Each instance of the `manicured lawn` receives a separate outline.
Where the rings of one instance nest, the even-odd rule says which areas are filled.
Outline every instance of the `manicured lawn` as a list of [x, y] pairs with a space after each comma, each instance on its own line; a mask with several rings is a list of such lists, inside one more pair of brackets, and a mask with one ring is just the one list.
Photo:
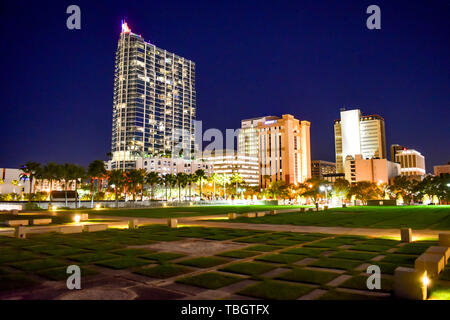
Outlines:
[[449, 286], [445, 284], [437, 283], [438, 284], [434, 284], [430, 290], [429, 297], [429, 299], [434, 300], [450, 300], [450, 288]]
[[205, 273], [191, 277], [188, 277], [177, 280], [177, 282], [209, 289], [218, 289], [243, 280], [243, 278], [238, 277], [229, 275], [225, 275], [220, 273], [214, 272]]
[[[55, 268], [37, 271], [36, 273], [40, 276], [46, 278], [46, 279], [55, 281], [66, 280], [69, 276], [71, 274], [67, 274], [67, 267], [58, 267], [60, 268]], [[98, 272], [92, 269], [82, 266], [81, 267], [81, 273], [82, 279], [86, 276], [99, 274], [98, 273]]]
[[179, 264], [196, 267], [201, 268], [208, 268], [212, 267], [229, 262], [230, 260], [218, 257], [210, 256], [212, 257], [201, 257], [184, 260], [183, 260], [177, 263]]
[[295, 268], [290, 271], [284, 273], [277, 277], [277, 279], [292, 281], [299, 282], [311, 283], [316, 284], [325, 284], [329, 282], [339, 276], [338, 274], [334, 273], [305, 269]]
[[396, 249], [396, 253], [408, 254], [415, 255], [419, 255], [426, 251], [429, 247], [434, 245], [438, 245], [438, 242], [434, 243], [428, 242], [424, 243], [416, 242], [412, 242], [414, 243], [410, 243], [403, 246], [397, 250]]
[[186, 267], [170, 264], [163, 264], [154, 267], [146, 268], [142, 268], [135, 271], [134, 272], [134, 273], [154, 278], [161, 278], [163, 279], [172, 277], [188, 273], [193, 271], [193, 269]]
[[[266, 211], [287, 208], [299, 208], [302, 206], [288, 206], [254, 205], [225, 205], [221, 206], [199, 206], [177, 207], [153, 208], [135, 209], [119, 209], [109, 208], [96, 211], [89, 211], [90, 216], [97, 214], [107, 216], [118, 216], [141, 217], [154, 218], [175, 217], [202, 216], [213, 215], [228, 214], [229, 212], [242, 213], [247, 212]], [[79, 212], [84, 210], [67, 210], [67, 212]], [[85, 209], [84, 212], [88, 212]]]
[[101, 261], [109, 260], [119, 258], [119, 257], [120, 256], [109, 253], [98, 252], [100, 253], [89, 253], [73, 256], [69, 256], [68, 259], [83, 263], [93, 263]]
[[294, 248], [283, 251], [280, 252], [286, 254], [304, 255], [313, 257], [317, 257], [318, 256], [325, 251], [327, 251], [327, 249], [325, 248], [312, 248], [303, 247], [299, 248]]
[[350, 227], [373, 228], [392, 228], [409, 227], [417, 230], [428, 228], [442, 230], [450, 230], [450, 206], [403, 206], [381, 207], [357, 206], [356, 207], [340, 208], [334, 208], [327, 211], [298, 213], [284, 213], [276, 215], [269, 215], [259, 218], [246, 218], [240, 217], [234, 220], [226, 220], [231, 223], [238, 222], [252, 223], [275, 224], [307, 225], [310, 226], [335, 226]]
[[141, 258], [143, 258], [156, 261], [161, 263], [179, 258], [186, 256], [183, 254], [167, 252], [156, 252], [154, 253], [148, 253], [140, 255], [138, 256]]
[[237, 293], [243, 295], [258, 298], [272, 300], [291, 300], [296, 299], [310, 292], [312, 288], [304, 286], [297, 284], [292, 284], [281, 282], [274, 280], [267, 280], [248, 287]]
[[344, 259], [326, 258], [322, 258], [317, 261], [316, 261], [309, 265], [310, 266], [326, 268], [335, 269], [352, 270], [358, 266], [361, 265], [361, 261], [356, 261]]
[[[362, 290], [368, 290], [367, 284], [367, 280], [368, 278], [369, 277], [360, 275], [361, 276], [355, 276], [349, 279], [340, 285], [339, 287]], [[382, 277], [381, 280], [381, 285], [379, 290], [377, 289], [370, 290], [370, 291], [380, 291], [389, 292], [393, 290], [393, 280], [391, 279], [386, 278]]]
[[103, 261], [95, 263], [97, 264], [97, 265], [114, 269], [125, 269], [135, 267], [137, 267], [150, 264], [149, 263], [149, 261], [133, 257], [127, 256], [116, 259]]
[[242, 263], [237, 263], [229, 265], [219, 270], [234, 273], [249, 275], [254, 276], [262, 274], [274, 269], [275, 269], [275, 266], [269, 264], [257, 262], [240, 262]]
[[49, 258], [48, 259], [44, 259], [29, 261], [24, 261], [12, 263], [9, 264], [14, 267], [23, 271], [30, 272], [46, 269], [57, 267], [67, 266], [69, 265], [65, 262], [60, 260]]
[[223, 252], [216, 255], [226, 257], [233, 258], [238, 258], [240, 259], [250, 257], [261, 254], [261, 252], [250, 251], [246, 250], [235, 250], [231, 251]]
[[253, 251], [269, 252], [272, 251], [277, 250], [282, 248], [280, 246], [266, 245], [254, 245], [256, 246], [251, 246], [246, 248], [246, 250]]
[[386, 262], [395, 264], [401, 266], [410, 267], [414, 266], [414, 263], [418, 256], [419, 255], [414, 255], [394, 254], [389, 254], [380, 261], [385, 262]]
[[352, 251], [339, 251], [335, 253], [330, 255], [330, 257], [335, 258], [346, 259], [362, 261], [368, 262], [368, 261], [376, 256], [376, 254], [364, 252]]
[[256, 258], [255, 260], [270, 262], [276, 263], [287, 264], [296, 262], [301, 260], [306, 257], [304, 256], [292, 254], [269, 254]]

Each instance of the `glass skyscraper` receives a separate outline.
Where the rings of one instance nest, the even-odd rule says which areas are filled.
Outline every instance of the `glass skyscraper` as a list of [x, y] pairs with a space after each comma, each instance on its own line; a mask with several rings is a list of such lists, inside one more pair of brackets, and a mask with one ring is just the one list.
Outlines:
[[112, 169], [120, 169], [125, 170], [134, 168], [136, 158], [166, 155], [173, 157], [192, 157], [194, 149], [194, 124], [196, 113], [195, 68], [194, 62], [159, 48], [143, 39], [140, 35], [132, 33], [127, 24], [123, 22], [115, 60], [114, 94], [113, 101], [112, 148]]

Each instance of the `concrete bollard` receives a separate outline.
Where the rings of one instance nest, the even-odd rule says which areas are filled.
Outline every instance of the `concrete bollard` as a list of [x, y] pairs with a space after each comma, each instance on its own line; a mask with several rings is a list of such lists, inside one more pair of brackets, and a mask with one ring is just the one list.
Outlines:
[[129, 220], [128, 224], [128, 228], [131, 229], [138, 229], [139, 225], [138, 227], [138, 221], [140, 220], [136, 219], [131, 219], [133, 220]]
[[328, 205], [325, 205], [324, 208], [324, 210], [328, 210]]
[[394, 275], [394, 293], [396, 297], [401, 299], [422, 300], [427, 300], [427, 285], [424, 279], [427, 279], [427, 271], [420, 271], [410, 268], [400, 267], [396, 267]]
[[305, 212], [305, 207], [301, 207], [300, 210], [300, 212], [303, 212], [301, 213]]
[[446, 264], [448, 261], [450, 257], [450, 249], [449, 247], [439, 246], [430, 246], [425, 252], [425, 253], [430, 254], [443, 255], [444, 257], [444, 263]]
[[168, 226], [171, 228], [177, 228], [177, 219], [171, 218], [169, 218], [168, 221]]
[[81, 233], [83, 230], [83, 226], [81, 225], [74, 225], [70, 226], [63, 226], [58, 228], [57, 232], [60, 233], [64, 234]]
[[17, 209], [13, 209], [11, 212], [11, 214], [16, 215], [18, 215], [18, 210]]
[[15, 237], [21, 239], [25, 239], [26, 237], [26, 231], [25, 227], [21, 226], [20, 226], [15, 229]]
[[345, 204], [346, 203], [342, 204], [342, 208], [346, 208], [348, 206]]
[[50, 224], [52, 223], [52, 219], [33, 219], [32, 221], [33, 225], [43, 225]]
[[235, 213], [228, 213], [228, 219], [231, 220], [236, 219], [237, 218], [237, 214]]
[[88, 224], [83, 226], [83, 231], [87, 232], [91, 232], [104, 231], [108, 229], [108, 224]]
[[412, 232], [411, 228], [402, 228], [400, 229], [401, 237], [401, 242], [411, 243], [412, 241]]
[[269, 215], [276, 215], [277, 214], [277, 210], [270, 210], [269, 213]]
[[256, 217], [264, 217], [266, 213], [264, 212], [256, 212]]
[[252, 218], [256, 217], [256, 213], [252, 212], [245, 212], [247, 213], [243, 213], [242, 216], [248, 218]]
[[445, 264], [445, 259], [444, 255], [432, 254], [428, 253], [424, 253], [418, 257], [415, 261], [415, 269], [418, 271], [426, 271], [426, 272], [430, 277], [434, 277], [438, 275], [444, 268]]
[[446, 247], [450, 247], [450, 233], [440, 233], [439, 236], [439, 245], [442, 246]]

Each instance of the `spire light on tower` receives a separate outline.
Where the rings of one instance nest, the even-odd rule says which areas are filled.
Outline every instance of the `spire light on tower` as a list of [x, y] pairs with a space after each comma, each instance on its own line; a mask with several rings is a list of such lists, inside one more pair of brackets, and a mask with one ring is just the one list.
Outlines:
[[128, 23], [124, 20], [122, 20], [122, 33], [131, 33], [131, 31], [127, 24]]

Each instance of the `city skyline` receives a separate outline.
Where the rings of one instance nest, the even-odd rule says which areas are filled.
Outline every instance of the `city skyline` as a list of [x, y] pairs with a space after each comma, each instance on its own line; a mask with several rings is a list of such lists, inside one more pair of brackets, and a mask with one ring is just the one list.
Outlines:
[[[41, 162], [76, 162], [84, 166], [94, 159], [105, 159], [110, 147], [112, 95], [114, 52], [120, 30], [120, 19], [126, 18], [131, 28], [156, 45], [197, 62], [197, 119], [203, 121], [203, 128], [240, 128], [240, 120], [272, 114], [288, 114], [311, 121], [311, 159], [334, 161], [333, 120], [338, 119], [340, 107], [361, 109], [364, 114], [378, 114], [386, 120], [386, 146], [396, 143], [418, 150], [426, 157], [427, 172], [432, 172], [432, 166], [447, 163], [449, 155], [444, 152], [440, 141], [447, 141], [448, 131], [445, 125], [448, 118], [447, 62], [448, 50], [443, 29], [449, 24], [436, 6], [432, 9], [413, 4], [398, 9], [399, 4], [379, 3], [383, 11], [383, 28], [377, 33], [366, 29], [364, 5], [328, 4], [338, 20], [326, 21], [320, 14], [320, 6], [302, 4], [285, 6], [265, 5], [253, 12], [248, 2], [241, 5], [242, 14], [218, 14], [218, 21], [204, 20], [211, 9], [200, 10], [184, 30], [162, 3], [158, 7], [168, 21], [164, 22], [155, 14], [136, 6], [128, 8], [121, 4], [113, 4], [109, 8], [96, 4], [79, 3], [83, 13], [82, 30], [69, 32], [59, 20], [49, 17], [59, 14], [64, 22], [64, 5], [57, 5], [40, 14], [40, 22], [32, 31], [29, 27], [38, 17], [17, 18], [15, 5], [3, 3], [2, 18], [15, 32], [10, 34], [2, 29], [2, 35], [7, 41], [16, 33], [26, 33], [31, 41], [11, 44], [4, 51], [5, 71], [10, 77], [0, 91], [5, 100], [4, 123], [9, 138], [1, 142], [3, 151], [0, 161], [4, 167], [17, 167], [23, 162], [33, 160]], [[410, 30], [400, 22], [393, 12], [407, 16], [421, 11], [418, 30], [408, 37]], [[286, 16], [274, 19], [273, 29], [262, 28], [269, 10]], [[326, 51], [333, 43], [333, 48], [352, 46], [355, 50]], [[240, 21], [235, 27], [223, 28], [223, 21]], [[215, 9], [238, 4], [214, 4]], [[296, 42], [308, 38], [309, 47]], [[212, 26], [205, 31], [200, 20]], [[35, 47], [35, 40], [41, 34], [45, 35]], [[210, 37], [219, 29], [218, 39]], [[387, 47], [395, 49], [386, 56]], [[27, 72], [13, 72], [14, 68]], [[242, 15], [249, 16], [243, 23]], [[296, 26], [290, 32], [289, 25]]]

